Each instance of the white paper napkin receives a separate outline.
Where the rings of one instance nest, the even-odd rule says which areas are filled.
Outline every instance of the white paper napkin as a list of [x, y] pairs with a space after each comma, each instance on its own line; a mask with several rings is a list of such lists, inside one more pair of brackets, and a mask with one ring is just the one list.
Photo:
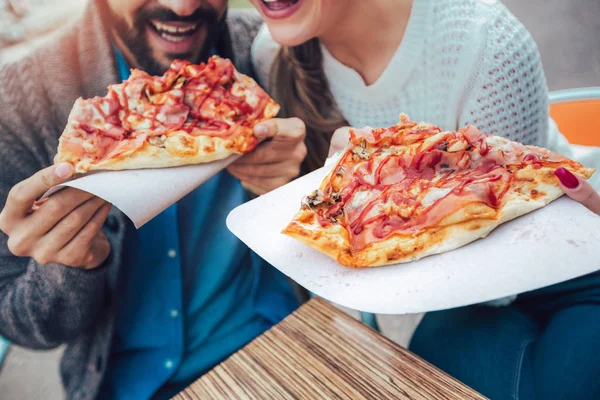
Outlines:
[[189, 193], [237, 159], [237, 154], [226, 159], [209, 163], [171, 168], [93, 172], [53, 188], [43, 196], [46, 197], [65, 187], [77, 188], [93, 194], [111, 203], [131, 219], [138, 229], [171, 205]]

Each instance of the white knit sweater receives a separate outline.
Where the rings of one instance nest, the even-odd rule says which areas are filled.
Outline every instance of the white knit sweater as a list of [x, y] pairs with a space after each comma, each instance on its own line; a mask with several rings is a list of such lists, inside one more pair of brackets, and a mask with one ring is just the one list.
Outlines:
[[[434, 123], [446, 130], [454, 130], [471, 123], [487, 133], [502, 136], [527, 144], [547, 146], [548, 119], [547, 86], [536, 44], [525, 28], [498, 0], [414, 0], [410, 18], [401, 44], [382, 75], [374, 84], [367, 86], [357, 72], [338, 61], [322, 45], [324, 70], [335, 99], [344, 116], [353, 127], [385, 127], [397, 124], [399, 112], [407, 113], [413, 120]], [[270, 69], [279, 47], [265, 26], [258, 35], [253, 46], [254, 66], [261, 84], [268, 87]]]
[[[414, 121], [427, 121], [438, 125], [445, 130], [455, 130], [471, 123], [487, 133], [501, 136], [524, 143], [546, 147], [570, 156], [569, 145], [548, 116], [547, 86], [536, 44], [524, 26], [497, 0], [414, 0], [409, 21], [402, 42], [384, 72], [374, 84], [367, 86], [357, 72], [337, 60], [322, 46], [324, 71], [335, 99], [344, 116], [353, 127], [385, 127], [397, 124], [399, 112], [407, 113]], [[269, 90], [269, 74], [279, 47], [264, 25], [254, 42], [252, 52], [254, 66], [261, 84]], [[486, 303], [495, 306], [510, 305], [516, 295]]]

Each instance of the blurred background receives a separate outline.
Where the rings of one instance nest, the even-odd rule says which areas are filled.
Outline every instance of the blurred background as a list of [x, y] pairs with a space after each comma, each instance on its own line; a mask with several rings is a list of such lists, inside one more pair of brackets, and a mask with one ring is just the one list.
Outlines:
[[[600, 0], [503, 0], [508, 8], [519, 18], [535, 39], [540, 50], [550, 90], [595, 86], [600, 86]], [[73, 21], [85, 6], [86, 0], [0, 0], [0, 64], [17, 60], [38, 46], [42, 46], [53, 38], [61, 28]], [[59, 380], [58, 365], [61, 349], [47, 352], [32, 352], [12, 346], [5, 363], [0, 369], [0, 399], [14, 400], [27, 399], [62, 399], [62, 391]], [[416, 316], [379, 316], [378, 319], [382, 333], [406, 347], [413, 329], [420, 318]], [[246, 0], [230, 0], [231, 7], [251, 7]], [[344, 310], [356, 317], [356, 312]]]
[[[600, 80], [600, 0], [504, 0], [504, 2], [529, 30], [538, 44], [543, 61], [550, 90], [589, 86], [599, 86]], [[0, 0], [0, 63], [17, 59], [34, 47], [41, 45], [47, 40], [51, 40], [57, 29], [72, 21], [85, 6], [86, 0]], [[247, 0], [230, 0], [231, 7], [252, 7]]]

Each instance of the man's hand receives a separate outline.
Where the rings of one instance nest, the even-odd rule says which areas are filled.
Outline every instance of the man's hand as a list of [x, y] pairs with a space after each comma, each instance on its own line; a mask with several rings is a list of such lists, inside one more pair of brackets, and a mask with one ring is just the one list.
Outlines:
[[101, 199], [86, 192], [72, 188], [63, 189], [41, 202], [36, 202], [48, 189], [67, 180], [74, 172], [72, 164], [64, 163], [44, 169], [13, 187], [8, 196], [5, 207], [0, 213], [0, 229], [8, 235], [8, 248], [15, 256], [30, 257], [42, 264], [58, 263], [73, 267], [88, 269], [96, 268], [106, 260], [110, 252], [110, 244], [101, 229], [110, 210], [110, 204]]
[[254, 134], [259, 140], [270, 139], [262, 143], [251, 153], [245, 155], [229, 166], [228, 171], [241, 181], [243, 187], [258, 195], [266, 193], [288, 183], [300, 174], [300, 166], [307, 154], [307, 149], [304, 143], [306, 132], [305, 124], [299, 118], [291, 118], [287, 119], [274, 119], [255, 125]]

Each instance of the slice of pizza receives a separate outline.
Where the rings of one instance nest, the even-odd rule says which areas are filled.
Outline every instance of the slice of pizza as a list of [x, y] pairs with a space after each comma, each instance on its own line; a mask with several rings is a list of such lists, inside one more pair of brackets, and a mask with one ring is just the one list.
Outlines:
[[556, 168], [563, 167], [587, 179], [595, 171], [549, 150], [517, 143], [500, 137], [487, 135], [471, 125], [457, 131], [443, 131], [433, 124], [412, 122], [407, 116], [401, 115], [400, 124], [387, 129], [351, 130], [348, 146], [318, 189], [303, 200], [301, 209], [283, 232], [324, 253], [348, 267], [371, 267], [413, 261], [431, 255], [453, 250], [485, 236], [500, 224], [544, 206], [562, 195], [558, 180], [554, 174]]
[[66, 128], [59, 140], [58, 153], [54, 162], [70, 162], [75, 166], [76, 172], [81, 173], [90, 170], [107, 169], [112, 170], [168, 167], [209, 162], [227, 157], [232, 154], [242, 154], [253, 150], [259, 142], [253, 134], [253, 128], [257, 123], [274, 117], [280, 108], [253, 79], [238, 72], [230, 60], [214, 56], [207, 62], [196, 66], [185, 61], [175, 60], [162, 77], [154, 77], [140, 70], [132, 70], [130, 78], [120, 84], [110, 85], [106, 96], [77, 100], [70, 114]]

